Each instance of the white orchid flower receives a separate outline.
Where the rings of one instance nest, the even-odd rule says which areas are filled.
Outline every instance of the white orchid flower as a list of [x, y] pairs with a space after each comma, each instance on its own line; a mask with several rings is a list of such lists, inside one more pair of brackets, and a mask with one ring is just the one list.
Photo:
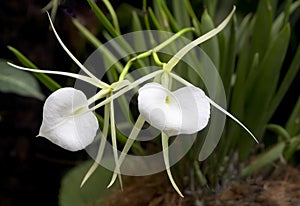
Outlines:
[[197, 87], [189, 86], [184, 87], [172, 92], [160, 84], [156, 83], [148, 83], [139, 89], [138, 104], [138, 108], [141, 114], [149, 124], [165, 133], [169, 136], [172, 136], [182, 134], [193, 134], [201, 130], [207, 126], [210, 116], [210, 105], [203, 91]]
[[72, 151], [75, 151], [83, 149], [87, 146], [93, 142], [94, 138], [99, 127], [98, 121], [93, 112], [89, 111], [87, 98], [82, 91], [72, 88], [62, 88], [51, 94], [46, 100], [44, 106], [43, 117], [43, 121], [41, 126], [40, 131], [38, 136], [42, 136], [65, 149]]
[[[238, 120], [232, 115], [217, 104], [207, 96], [205, 94], [201, 89], [194, 86], [182, 78], [171, 72], [174, 67], [186, 53], [196, 46], [207, 40], [221, 31], [227, 24], [231, 18], [235, 10], [235, 7], [231, 13], [218, 27], [214, 29], [190, 43], [176, 53], [176, 55], [171, 58], [167, 64], [158, 62], [163, 66], [163, 73], [156, 74], [156, 77], [160, 77], [160, 84], [156, 83], [148, 83], [139, 89], [138, 103], [138, 107], [140, 114], [132, 131], [129, 136], [121, 154], [118, 164], [120, 167], [126, 155], [139, 133], [146, 120], [151, 125], [161, 131], [163, 153], [167, 174], [172, 185], [179, 195], [183, 197], [173, 178], [170, 170], [168, 148], [168, 140], [170, 136], [182, 134], [192, 134], [198, 132], [206, 127], [208, 123], [210, 115], [210, 104], [231, 118], [244, 128], [254, 139], [257, 143], [258, 142], [254, 135]], [[168, 89], [170, 85], [169, 84], [172, 79], [174, 79], [186, 86], [173, 92]], [[115, 172], [109, 185], [110, 187], [117, 177], [117, 173]]]
[[[95, 95], [88, 100], [82, 91], [71, 88], [64, 88], [56, 91], [48, 97], [44, 105], [43, 120], [39, 135], [64, 148], [73, 151], [82, 149], [89, 145], [93, 140], [99, 127], [97, 120], [93, 112], [97, 109], [103, 106], [105, 107], [104, 117], [103, 134], [96, 159], [94, 164], [83, 179], [81, 187], [94, 171], [101, 159], [104, 149], [103, 142], [105, 142], [107, 137], [109, 125], [110, 124], [114, 158], [115, 160], [115, 170], [108, 187], [110, 187], [118, 176], [122, 187], [120, 167], [126, 155], [146, 121], [161, 131], [163, 154], [167, 173], [171, 183], [179, 195], [183, 197], [173, 178], [170, 170], [168, 148], [168, 140], [170, 136], [182, 134], [192, 134], [200, 131], [206, 127], [209, 121], [210, 115], [210, 106], [212, 105], [233, 119], [239, 124], [257, 141], [251, 132], [240, 122], [233, 116], [210, 99], [201, 89], [194, 86], [172, 72], [173, 67], [179, 62], [182, 57], [194, 47], [211, 38], [223, 30], [230, 20], [235, 10], [235, 8], [219, 26], [188, 44], [180, 50], [166, 63], [160, 62], [156, 52], [170, 43], [189, 29], [184, 29], [166, 41], [157, 46], [153, 49], [137, 56], [128, 61], [119, 77], [119, 81], [110, 85], [98, 79], [74, 57], [64, 44], [58, 35], [48, 14], [51, 26], [56, 37], [60, 44], [66, 52], [79, 67], [84, 71], [87, 76], [65, 72], [46, 70], [38, 70], [22, 67], [9, 63], [12, 66], [18, 69], [34, 72], [62, 75], [82, 80], [97, 87], [101, 90]], [[138, 104], [140, 115], [137, 120], [119, 157], [117, 152], [116, 131], [114, 117], [114, 106], [113, 101], [120, 96], [152, 78], [160, 79], [160, 83], [148, 83], [139, 89]], [[154, 60], [164, 68], [146, 75], [132, 82], [125, 80], [125, 77], [133, 61], [140, 58], [147, 57], [153, 55]], [[169, 90], [169, 84], [172, 79], [176, 80], [186, 86], [173, 92]], [[90, 109], [90, 105], [102, 98], [106, 98], [105, 99]]]

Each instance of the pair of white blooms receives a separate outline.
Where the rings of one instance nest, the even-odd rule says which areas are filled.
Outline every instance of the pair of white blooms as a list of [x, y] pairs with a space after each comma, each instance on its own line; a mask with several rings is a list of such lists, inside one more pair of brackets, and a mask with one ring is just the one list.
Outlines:
[[[113, 100], [126, 92], [151, 79], [159, 77], [161, 83], [147, 83], [138, 90], [138, 107], [143, 124], [145, 121], [162, 132], [163, 149], [165, 149], [164, 158], [168, 175], [173, 186], [178, 193], [182, 196], [172, 177], [169, 167], [167, 150], [167, 143], [168, 137], [181, 134], [193, 134], [198, 132], [207, 126], [210, 116], [210, 105], [212, 105], [232, 118], [251, 134], [253, 138], [257, 141], [250, 131], [234, 117], [211, 100], [201, 89], [194, 86], [182, 78], [171, 72], [172, 69], [188, 51], [194, 47], [214, 36], [218, 33], [226, 26], [233, 14], [234, 9], [229, 16], [215, 29], [200, 37], [187, 45], [176, 54], [168, 63], [164, 65], [162, 70], [151, 73], [131, 83], [125, 79], [110, 85], [98, 79], [81, 64], [71, 53], [66, 47], [58, 35], [50, 19], [50, 23], [55, 34], [59, 42], [63, 48], [74, 61], [88, 76], [64, 72], [43, 70], [36, 70], [22, 67], [8, 63], [12, 66], [18, 69], [34, 72], [63, 75], [79, 79], [100, 88], [100, 92], [88, 99], [82, 91], [72, 88], [61, 88], [51, 94], [45, 101], [43, 113], [43, 121], [38, 136], [44, 137], [63, 148], [72, 151], [82, 150], [92, 143], [99, 128], [98, 121], [94, 113], [95, 109], [110, 103], [113, 111]], [[168, 89], [169, 81], [172, 78], [186, 86], [172, 92]], [[120, 156], [119, 162], [116, 162], [116, 170], [110, 185], [113, 183], [122, 161]], [[106, 99], [90, 108], [91, 104], [105, 96]], [[114, 118], [114, 113], [112, 112], [110, 118]], [[110, 124], [115, 124], [112, 120]], [[115, 156], [116, 160], [119, 157]]]

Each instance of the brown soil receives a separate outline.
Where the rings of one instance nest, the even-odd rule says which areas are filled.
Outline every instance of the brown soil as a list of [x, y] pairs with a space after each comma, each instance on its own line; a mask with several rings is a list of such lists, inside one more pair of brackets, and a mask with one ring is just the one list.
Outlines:
[[214, 194], [212, 193], [196, 197], [196, 195], [189, 195], [185, 194], [185, 198], [181, 198], [173, 189], [167, 179], [166, 174], [162, 173], [156, 175], [145, 177], [128, 177], [125, 184], [124, 191], [117, 191], [110, 196], [106, 201], [106, 206], [111, 206], [115, 205], [122, 206], [188, 206], [192, 205], [215, 206], [296, 206], [300, 205], [300, 170], [286, 166], [278, 168], [270, 177], [263, 179], [258, 177], [243, 181], [236, 181], [229, 184], [229, 186]]

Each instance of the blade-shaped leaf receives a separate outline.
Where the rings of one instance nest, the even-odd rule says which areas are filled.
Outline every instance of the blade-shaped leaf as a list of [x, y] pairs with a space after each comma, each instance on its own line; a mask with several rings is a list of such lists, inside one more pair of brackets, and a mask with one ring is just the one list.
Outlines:
[[[290, 36], [290, 27], [288, 23], [278, 35], [271, 46], [266, 53], [266, 54], [261, 63], [257, 69], [257, 73], [254, 78], [256, 79], [252, 85], [250, 85], [251, 90], [251, 94], [249, 94], [247, 101], [248, 108], [247, 108], [247, 122], [249, 122], [249, 127], [254, 129], [255, 134], [259, 136], [260, 128], [269, 120], [266, 117], [270, 102], [276, 90], [280, 72], [283, 61], [284, 60], [288, 45]], [[252, 81], [248, 79], [248, 83]]]
[[295, 79], [296, 75], [300, 68], [300, 44], [299, 44], [295, 55], [289, 68], [277, 92], [274, 96], [270, 105], [268, 117], [266, 118], [270, 119], [273, 114], [283, 98], [291, 84], [294, 79]]
[[[273, 24], [271, 34], [272, 32], [272, 36], [278, 33], [283, 26], [284, 24], [285, 19], [287, 18], [286, 16], [287, 11], [283, 12], [275, 19], [275, 20]], [[289, 15], [291, 15], [300, 5], [300, 0], [296, 1], [290, 5], [289, 11]]]
[[[219, 46], [217, 37], [214, 37], [212, 38], [206, 42], [203, 43], [200, 47], [206, 52], [213, 62], [218, 69], [219, 69], [220, 61], [220, 57]], [[206, 32], [210, 31], [215, 28], [213, 21], [206, 10], [205, 10], [202, 16], [201, 21], [201, 28], [202, 33], [206, 33]]]
[[259, 3], [256, 15], [256, 19], [253, 32], [252, 43], [252, 54], [254, 54], [258, 52], [262, 58], [264, 54], [268, 47], [270, 41], [270, 37], [272, 24], [272, 8], [269, 0], [262, 0], [264, 1], [259, 1]]
[[252, 162], [251, 162], [249, 166], [245, 167], [242, 171], [242, 176], [244, 177], [248, 176], [252, 174], [256, 171], [264, 166], [268, 165], [275, 161], [279, 159], [282, 154], [285, 147], [285, 143], [284, 142], [280, 142], [269, 150], [267, 152], [263, 153]]
[[97, 169], [83, 187], [80, 188], [81, 181], [85, 174], [88, 170], [91, 165], [93, 164], [92, 161], [87, 161], [72, 169], [63, 177], [59, 194], [59, 206], [81, 206], [89, 204], [96, 202], [101, 203], [102, 198], [106, 196], [111, 193], [111, 189], [107, 189], [106, 186], [109, 181], [112, 172], [107, 170], [102, 167], [98, 167]]
[[0, 61], [0, 91], [2, 92], [9, 93], [13, 93], [24, 96], [38, 98], [36, 99], [43, 100], [45, 96], [41, 93], [39, 85], [36, 79], [30, 74], [26, 72], [19, 70], [13, 68], [6, 63], [7, 62]]
[[300, 120], [299, 122], [300, 116], [300, 97], [299, 97], [297, 102], [290, 117], [289, 118], [288, 123], [287, 121], [286, 128], [287, 130], [292, 136], [298, 134], [300, 131]]
[[[55, 81], [52, 78], [45, 74], [41, 73], [34, 73], [33, 75], [43, 84], [51, 91], [54, 91], [60, 88], [62, 87]], [[36, 65], [35, 65], [19, 51], [16, 49], [10, 46], [8, 46], [8, 48], [11, 52], [15, 53], [14, 54], [22, 64], [26, 67], [32, 68], [34, 69], [38, 69]]]
[[[247, 79], [247, 82], [254, 82], [250, 87], [248, 94], [245, 107], [245, 121], [247, 126], [253, 131], [256, 136], [260, 137], [262, 134], [265, 126], [268, 121], [267, 116], [270, 103], [273, 96], [277, 87], [277, 83], [279, 78], [280, 71], [287, 49], [289, 43], [290, 31], [290, 26], [286, 25], [278, 35], [272, 44], [266, 52], [266, 54], [261, 63], [256, 70], [257, 75], [253, 75], [254, 81], [251, 79]], [[253, 143], [250, 138], [243, 138], [243, 141], [239, 141], [239, 148], [241, 160], [245, 160], [249, 154], [251, 150]]]

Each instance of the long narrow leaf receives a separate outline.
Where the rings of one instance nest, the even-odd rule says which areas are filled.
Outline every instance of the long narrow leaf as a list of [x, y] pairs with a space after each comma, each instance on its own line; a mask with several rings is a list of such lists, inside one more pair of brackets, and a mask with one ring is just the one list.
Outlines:
[[[60, 88], [62, 87], [55, 81], [47, 75], [46, 74], [38, 73], [34, 73], [33, 75], [43, 84], [51, 91], [54, 91]], [[8, 46], [8, 49], [14, 53], [14, 54], [23, 65], [30, 68], [37, 69], [38, 69], [36, 65], [35, 65], [19, 51], [16, 49], [10, 46]]]
[[116, 37], [120, 34], [117, 29], [114, 28], [114, 27], [108, 19], [97, 5], [93, 0], [87, 0], [91, 8], [99, 20], [110, 34], [115, 37]]
[[[218, 41], [217, 37], [214, 37], [212, 38], [206, 42], [205, 42], [200, 46], [207, 54], [211, 59], [215, 65], [217, 69], [219, 69], [220, 61], [220, 55]], [[213, 22], [207, 11], [205, 10], [202, 16], [201, 21], [201, 28], [202, 33], [205, 33], [212, 30], [215, 27]]]
[[253, 32], [252, 43], [252, 54], [254, 54], [258, 52], [261, 57], [263, 57], [265, 52], [267, 49], [270, 41], [270, 37], [272, 24], [272, 8], [269, 0], [262, 0], [264, 1], [259, 1], [258, 9], [256, 15], [256, 19]]
[[267, 119], [270, 119], [271, 117], [274, 113], [276, 109], [284, 97], [293, 80], [295, 79], [296, 75], [300, 68], [300, 44], [299, 44], [295, 55], [289, 68], [279, 88], [277, 92], [274, 96], [270, 105], [268, 114]]

